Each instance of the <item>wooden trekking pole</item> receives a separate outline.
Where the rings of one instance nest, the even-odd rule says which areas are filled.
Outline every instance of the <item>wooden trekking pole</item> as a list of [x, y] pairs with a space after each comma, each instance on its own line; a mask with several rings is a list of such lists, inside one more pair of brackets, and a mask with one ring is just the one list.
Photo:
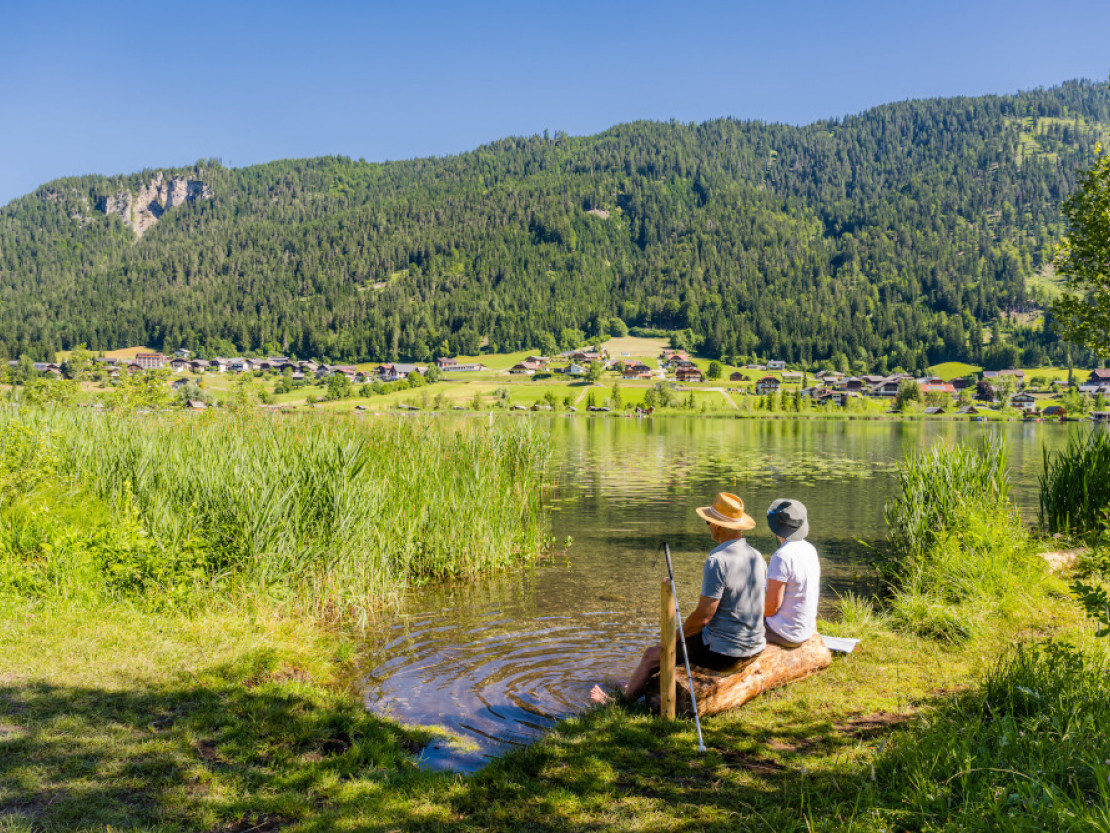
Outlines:
[[676, 642], [677, 616], [671, 581], [668, 577], [661, 582], [661, 602], [660, 685], [660, 716], [672, 720], [676, 717]]

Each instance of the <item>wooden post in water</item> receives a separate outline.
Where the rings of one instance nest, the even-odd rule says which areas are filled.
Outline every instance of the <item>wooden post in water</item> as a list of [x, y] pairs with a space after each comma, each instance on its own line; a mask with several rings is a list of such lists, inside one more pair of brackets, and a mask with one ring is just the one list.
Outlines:
[[675, 720], [676, 708], [676, 639], [677, 619], [670, 579], [664, 579], [661, 584], [661, 640], [660, 663], [660, 715], [667, 719]]

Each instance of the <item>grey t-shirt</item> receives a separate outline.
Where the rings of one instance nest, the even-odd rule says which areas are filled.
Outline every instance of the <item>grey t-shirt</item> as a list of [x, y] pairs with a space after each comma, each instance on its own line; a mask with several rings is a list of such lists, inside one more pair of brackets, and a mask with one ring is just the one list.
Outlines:
[[763, 618], [766, 587], [766, 565], [760, 553], [741, 538], [725, 542], [711, 551], [704, 566], [701, 595], [720, 600], [715, 614], [702, 631], [702, 638], [705, 645], [717, 653], [740, 658], [756, 655], [766, 647]]

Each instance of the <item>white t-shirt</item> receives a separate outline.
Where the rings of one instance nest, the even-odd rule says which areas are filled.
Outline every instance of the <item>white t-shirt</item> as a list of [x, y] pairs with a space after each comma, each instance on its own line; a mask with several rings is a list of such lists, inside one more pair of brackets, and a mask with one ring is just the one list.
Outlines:
[[820, 579], [820, 563], [816, 549], [807, 541], [786, 541], [772, 556], [767, 573], [768, 578], [786, 583], [782, 606], [775, 614], [767, 618], [767, 623], [778, 635], [791, 642], [805, 642], [815, 633]]

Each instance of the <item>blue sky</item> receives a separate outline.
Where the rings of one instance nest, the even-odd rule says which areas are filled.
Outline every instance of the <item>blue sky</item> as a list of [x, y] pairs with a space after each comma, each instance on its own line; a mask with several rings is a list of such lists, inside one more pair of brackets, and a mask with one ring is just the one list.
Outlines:
[[374, 161], [456, 153], [504, 136], [559, 130], [581, 136], [633, 119], [696, 121], [722, 116], [802, 123], [907, 98], [1010, 92], [1081, 77], [1105, 80], [1110, 72], [1110, 2], [795, 2], [791, 3], [619, 2], [502, 3], [498, 2], [246, 2], [74, 3], [1, 1], [0, 22], [0, 205], [56, 177], [92, 173], [113, 174], [216, 157], [237, 166], [290, 157], [341, 154]]

